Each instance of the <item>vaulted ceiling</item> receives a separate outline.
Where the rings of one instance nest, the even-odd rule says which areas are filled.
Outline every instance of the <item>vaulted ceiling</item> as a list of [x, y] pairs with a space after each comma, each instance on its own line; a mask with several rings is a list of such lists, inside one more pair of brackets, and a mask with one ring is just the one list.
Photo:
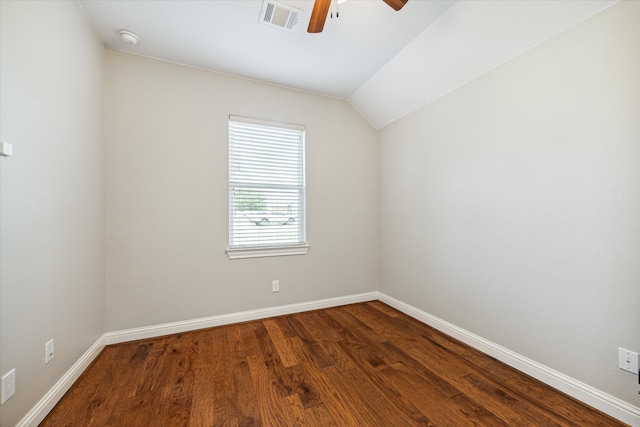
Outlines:
[[[500, 64], [613, 4], [616, 0], [410, 0], [398, 13], [381, 0], [351, 0], [338, 4], [334, 2], [322, 33], [314, 34], [306, 32], [313, 5], [313, 0], [285, 0], [284, 4], [298, 11], [298, 24], [290, 31], [259, 23], [263, 0], [79, 0], [81, 5], [106, 47], [348, 100], [374, 127], [378, 129], [460, 86]], [[131, 30], [141, 39], [136, 46], [126, 45], [117, 34], [120, 29]]]

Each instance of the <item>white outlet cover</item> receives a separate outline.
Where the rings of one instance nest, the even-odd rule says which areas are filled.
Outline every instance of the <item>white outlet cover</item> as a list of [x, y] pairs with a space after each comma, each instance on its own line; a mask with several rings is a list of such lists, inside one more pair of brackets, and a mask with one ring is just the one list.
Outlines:
[[16, 388], [16, 372], [15, 368], [6, 373], [2, 378], [1, 383], [1, 391], [0, 404], [3, 404], [10, 398], [15, 394]]
[[45, 344], [45, 364], [49, 363], [53, 358], [54, 356], [54, 340], [52, 339]]
[[633, 373], [635, 374], [639, 374], [638, 361], [638, 353], [623, 348], [619, 348], [619, 368]]

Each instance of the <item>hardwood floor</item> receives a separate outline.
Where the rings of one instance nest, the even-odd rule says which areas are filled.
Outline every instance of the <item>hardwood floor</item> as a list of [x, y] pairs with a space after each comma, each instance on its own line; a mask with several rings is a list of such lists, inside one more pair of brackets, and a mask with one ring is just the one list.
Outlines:
[[619, 426], [623, 424], [379, 302], [375, 301], [226, 326], [106, 347], [40, 426], [299, 426], [468, 426]]

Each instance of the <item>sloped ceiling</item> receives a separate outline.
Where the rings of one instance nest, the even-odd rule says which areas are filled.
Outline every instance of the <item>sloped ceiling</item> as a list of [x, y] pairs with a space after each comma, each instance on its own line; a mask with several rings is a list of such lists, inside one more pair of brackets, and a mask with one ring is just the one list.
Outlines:
[[[584, 20], [618, 1], [610, 0], [410, 0], [401, 11], [395, 12], [380, 0], [351, 0], [331, 7], [335, 17], [328, 19], [322, 34], [310, 34], [305, 31], [313, 5], [313, 0], [287, 0], [286, 4], [300, 10], [299, 24], [291, 32], [258, 24], [262, 0], [78, 0], [106, 47], [334, 97], [345, 99], [369, 121], [374, 128], [379, 129], [438, 98], [530, 48]], [[137, 46], [127, 46], [118, 37], [118, 29], [131, 30], [141, 38]]]
[[527, 50], [581, 22], [617, 2], [615, 1], [484, 1], [458, 1], [410, 43], [349, 97], [349, 101], [375, 128], [379, 129], [457, 88]]

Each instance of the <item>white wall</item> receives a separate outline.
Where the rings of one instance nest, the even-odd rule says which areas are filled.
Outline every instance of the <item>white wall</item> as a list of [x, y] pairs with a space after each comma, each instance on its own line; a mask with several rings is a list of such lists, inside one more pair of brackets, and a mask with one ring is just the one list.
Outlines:
[[617, 369], [618, 346], [640, 351], [640, 96], [640, 2], [622, 2], [380, 131], [379, 140], [380, 290], [432, 314], [637, 406], [638, 377]]
[[[377, 134], [346, 102], [338, 100], [109, 50], [107, 54], [107, 256], [106, 329], [110, 331], [371, 291], [377, 288]], [[308, 240], [311, 246], [308, 255], [230, 261], [225, 252], [228, 242], [228, 114], [306, 125], [307, 165]], [[271, 293], [272, 279], [280, 279], [280, 293]]]
[[[76, 3], [67, 1], [3, 1], [0, 5], [0, 137], [14, 145], [14, 156], [0, 160], [0, 374], [17, 368], [17, 394], [0, 407], [0, 426], [14, 426], [28, 411], [104, 332], [104, 54], [104, 49]], [[55, 359], [44, 365], [45, 341], [55, 338]]]

